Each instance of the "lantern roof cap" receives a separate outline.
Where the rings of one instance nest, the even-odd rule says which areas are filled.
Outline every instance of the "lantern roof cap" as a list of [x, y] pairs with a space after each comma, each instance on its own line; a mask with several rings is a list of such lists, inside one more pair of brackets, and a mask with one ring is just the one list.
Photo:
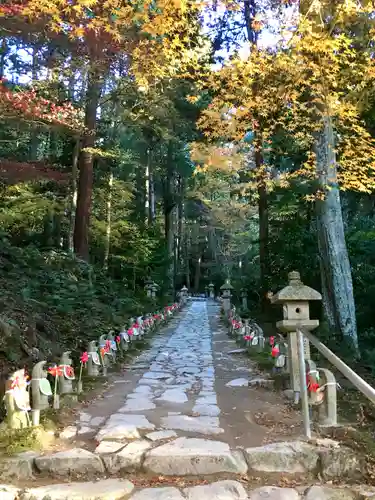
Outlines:
[[229, 279], [226, 279], [225, 283], [220, 287], [220, 290], [232, 290], [233, 288], [233, 286], [231, 284]]
[[290, 301], [303, 301], [322, 300], [321, 294], [315, 290], [303, 284], [301, 280], [300, 273], [296, 271], [288, 273], [288, 285], [281, 290], [271, 298], [271, 303], [275, 304], [284, 303]]

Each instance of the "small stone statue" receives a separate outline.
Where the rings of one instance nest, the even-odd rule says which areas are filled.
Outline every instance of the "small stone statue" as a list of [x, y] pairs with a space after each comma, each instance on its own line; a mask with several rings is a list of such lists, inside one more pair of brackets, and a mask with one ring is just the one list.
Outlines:
[[108, 349], [108, 344], [107, 340], [106, 335], [102, 335], [99, 339], [99, 346], [101, 355], [101, 359], [103, 368], [103, 373], [102, 371], [103, 376], [107, 376], [108, 367], [110, 366], [111, 362], [110, 358], [111, 358], [112, 353], [110, 349]]
[[107, 335], [107, 340], [109, 341], [110, 349], [111, 354], [113, 358], [113, 362], [116, 362], [117, 346], [113, 333], [113, 331], [109, 331], [111, 332]]
[[120, 345], [121, 349], [125, 352], [128, 351], [129, 347], [130, 341], [129, 335], [128, 335], [126, 327], [125, 326], [121, 332], [120, 331], [120, 336], [121, 340]]
[[319, 425], [322, 427], [332, 427], [337, 426], [337, 383], [334, 374], [330, 370], [322, 368], [318, 368], [318, 372], [320, 377], [319, 382], [319, 387], [316, 392], [321, 396], [321, 404], [318, 405], [318, 413]]
[[101, 364], [99, 355], [97, 349], [97, 342], [95, 341], [91, 341], [88, 346], [88, 353], [89, 357], [87, 365], [88, 375], [88, 376], [95, 377], [99, 376], [99, 371]]
[[6, 382], [6, 389], [4, 398], [7, 414], [6, 420], [10, 429], [20, 429], [31, 426], [28, 412], [30, 411], [30, 399], [28, 390], [28, 383], [24, 368], [13, 373], [10, 378]]
[[140, 317], [137, 317], [136, 324], [140, 325], [139, 326], [139, 333], [141, 340], [145, 336], [145, 332], [144, 327], [143, 325], [144, 321], [142, 316], [138, 316]]
[[49, 408], [49, 397], [52, 396], [52, 391], [50, 383], [47, 377], [47, 371], [44, 370], [44, 366], [46, 363], [46, 361], [41, 361], [35, 365], [32, 371], [31, 387], [32, 399], [32, 423], [34, 426], [38, 426], [40, 422], [40, 411]]
[[60, 365], [63, 374], [59, 378], [59, 386], [61, 395], [68, 394], [73, 394], [73, 385], [72, 381], [76, 379], [75, 378], [74, 370], [72, 366], [72, 361], [70, 357], [70, 351], [65, 351], [62, 355], [60, 359]]

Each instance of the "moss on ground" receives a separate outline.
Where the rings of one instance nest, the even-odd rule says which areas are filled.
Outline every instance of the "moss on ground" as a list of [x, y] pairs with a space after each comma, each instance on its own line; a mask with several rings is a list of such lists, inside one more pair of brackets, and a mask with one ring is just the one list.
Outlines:
[[269, 353], [262, 351], [264, 352], [260, 352], [249, 350], [248, 354], [251, 359], [255, 361], [261, 370], [267, 371], [271, 370], [274, 366], [274, 361], [271, 357]]
[[44, 444], [44, 440], [43, 438], [46, 434], [41, 427], [28, 427], [30, 428], [18, 429], [4, 429], [0, 431], [0, 453], [10, 455], [32, 450], [37, 451], [43, 449]]

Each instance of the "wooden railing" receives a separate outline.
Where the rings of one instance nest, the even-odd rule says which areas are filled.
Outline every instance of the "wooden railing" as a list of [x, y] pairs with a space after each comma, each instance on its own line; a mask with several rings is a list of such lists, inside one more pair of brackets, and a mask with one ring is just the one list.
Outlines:
[[[375, 389], [364, 380], [308, 330], [302, 328], [297, 330], [298, 351], [298, 355], [301, 377], [300, 376], [302, 412], [304, 427], [304, 432], [307, 437], [311, 437], [311, 428], [308, 393], [307, 380], [302, 371], [307, 365], [309, 360], [305, 360], [303, 337], [306, 337], [310, 342], [321, 354], [373, 404], [375, 404]], [[332, 375], [331, 380], [326, 382], [326, 388], [331, 383], [334, 390], [331, 395], [332, 400], [328, 401], [329, 395], [326, 395], [326, 399], [325, 404], [331, 404], [331, 411], [336, 417], [332, 425], [337, 425], [337, 405], [336, 392], [337, 384]]]
[[[316, 367], [315, 362], [311, 359], [306, 359], [305, 351], [306, 341], [310, 342], [326, 360], [330, 363], [366, 397], [371, 403], [375, 405], [375, 389], [364, 380], [307, 329], [299, 328], [294, 333], [297, 337], [297, 342], [288, 344], [287, 338], [279, 334], [265, 340], [262, 329], [254, 322], [247, 320], [243, 320], [238, 316], [233, 308], [226, 319], [228, 326], [228, 334], [236, 339], [237, 343], [246, 348], [250, 352], [263, 352], [268, 350], [270, 358], [274, 359], [274, 367], [275, 371], [289, 374], [291, 380], [291, 357], [293, 357], [294, 369], [296, 369], [295, 361], [298, 360], [299, 376], [299, 391], [294, 393], [294, 402], [301, 405], [304, 433], [307, 438], [311, 438], [311, 417], [313, 413], [313, 409], [317, 410], [318, 422], [321, 427], [333, 427], [337, 425], [337, 384], [335, 376], [331, 371], [325, 368]], [[292, 344], [298, 352], [290, 352]]]

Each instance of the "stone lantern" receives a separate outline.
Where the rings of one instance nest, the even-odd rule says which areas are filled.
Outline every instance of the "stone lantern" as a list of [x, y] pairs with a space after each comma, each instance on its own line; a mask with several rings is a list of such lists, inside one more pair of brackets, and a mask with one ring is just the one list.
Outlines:
[[152, 296], [153, 281], [152, 281], [150, 277], [149, 276], [145, 282], [145, 288], [147, 295], [147, 297], [151, 298]]
[[242, 308], [245, 310], [249, 309], [248, 308], [247, 297], [247, 290], [245, 288], [241, 288], [240, 292], [242, 304]]
[[212, 300], [213, 299], [215, 298], [215, 294], [214, 285], [211, 281], [209, 285], [208, 286], [209, 292], [209, 296]]
[[156, 298], [156, 294], [159, 288], [159, 287], [154, 281], [151, 286], [151, 296], [154, 300]]
[[231, 294], [231, 290], [233, 290], [233, 286], [230, 284], [230, 280], [228, 278], [225, 283], [219, 288], [222, 292], [223, 307], [226, 317], [229, 313], [231, 309], [231, 302], [230, 300], [232, 295]]
[[181, 300], [183, 304], [185, 304], [187, 299], [188, 289], [185, 285], [184, 285], [180, 291], [181, 296]]
[[[288, 274], [289, 284], [270, 299], [272, 304], [281, 304], [283, 307], [283, 320], [279, 321], [276, 325], [279, 330], [288, 334], [288, 362], [291, 380], [291, 387], [295, 393], [300, 393], [300, 386], [297, 337], [296, 330], [300, 327], [309, 331], [313, 330], [319, 326], [319, 320], [314, 320], [310, 319], [309, 306], [309, 302], [315, 300], [323, 300], [320, 293], [302, 283], [299, 272], [293, 271]], [[310, 347], [308, 339], [304, 337], [304, 351], [305, 359], [310, 359]]]

